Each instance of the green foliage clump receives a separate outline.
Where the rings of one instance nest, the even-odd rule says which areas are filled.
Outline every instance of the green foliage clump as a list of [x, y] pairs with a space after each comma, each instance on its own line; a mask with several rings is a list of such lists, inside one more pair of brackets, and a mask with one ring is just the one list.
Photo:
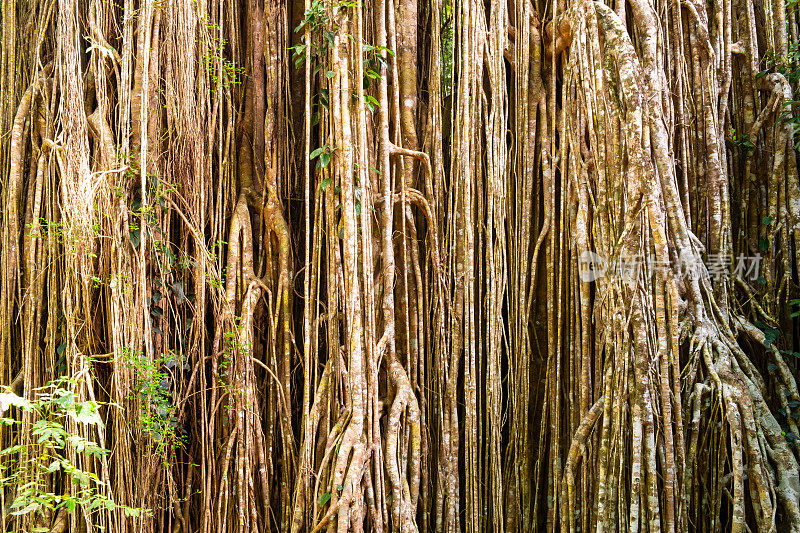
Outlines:
[[140, 428], [155, 445], [155, 451], [166, 461], [171, 450], [178, 448], [182, 445], [184, 436], [182, 427], [178, 420], [171, 392], [173, 381], [169, 369], [178, 367], [181, 363], [178, 356], [171, 354], [151, 360], [143, 355], [127, 348], [123, 352], [127, 366], [133, 370], [135, 381], [135, 396], [131, 399], [138, 399]]
[[[18, 443], [0, 451], [0, 487], [11, 487], [14, 498], [10, 506], [12, 516], [30, 515], [37, 518], [62, 509], [70, 513], [80, 508], [85, 514], [91, 515], [102, 510], [122, 509], [127, 516], [138, 516], [147, 510], [120, 505], [105, 495], [104, 482], [93, 472], [85, 470], [69, 459], [77, 457], [79, 462], [88, 464], [93, 460], [108, 455], [111, 451], [84, 437], [81, 433], [88, 434], [89, 428], [101, 429], [103, 425], [99, 403], [94, 401], [79, 401], [75, 391], [76, 381], [62, 377], [34, 390], [34, 400], [21, 397], [9, 390], [0, 394], [0, 424], [18, 428], [18, 435], [30, 434], [31, 440], [19, 438]], [[13, 412], [24, 416], [12, 417]]]

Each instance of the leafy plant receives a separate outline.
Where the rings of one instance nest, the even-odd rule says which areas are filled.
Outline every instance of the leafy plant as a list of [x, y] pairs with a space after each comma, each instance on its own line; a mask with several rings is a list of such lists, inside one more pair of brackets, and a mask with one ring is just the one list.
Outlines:
[[765, 76], [771, 72], [776, 72], [784, 75], [789, 83], [794, 84], [800, 81], [800, 41], [789, 42], [788, 53], [786, 57], [781, 57], [772, 50], [767, 50], [764, 55], [765, 69], [756, 74], [756, 79]]
[[311, 160], [318, 158], [317, 164], [317, 168], [321, 169], [326, 167], [330, 161], [333, 150], [330, 146], [326, 145], [318, 148], [311, 152], [309, 156]]
[[308, 10], [304, 14], [304, 18], [297, 27], [293, 30], [298, 33], [302, 31], [307, 27], [313, 32], [330, 20], [324, 3], [322, 0], [314, 0]]
[[789, 303], [791, 310], [790, 315], [792, 318], [800, 316], [800, 299], [794, 299], [789, 301]]
[[219, 37], [220, 26], [210, 21], [206, 20], [206, 26], [208, 31], [209, 39], [207, 51], [202, 58], [202, 62], [213, 84], [221, 83], [223, 87], [228, 87], [240, 84], [245, 71], [244, 67], [225, 57], [225, 48], [228, 44], [228, 40], [223, 38]]
[[734, 127], [732, 130], [732, 136], [731, 140], [733, 144], [742, 148], [745, 152], [745, 154], [749, 154], [755, 150], [755, 144], [749, 137], [747, 133], [739, 135]]
[[776, 342], [780, 335], [780, 331], [776, 328], [771, 327], [759, 321], [754, 323], [755, 326], [761, 330], [764, 334], [764, 344], [767, 346], [771, 346]]
[[[84, 513], [90, 514], [103, 510], [123, 509], [127, 516], [138, 516], [147, 510], [120, 505], [104, 494], [104, 484], [94, 472], [84, 470], [70, 460], [70, 456], [78, 456], [87, 460], [108, 455], [110, 451], [69, 428], [76, 425], [88, 428], [103, 426], [99, 403], [94, 401], [79, 401], [75, 392], [76, 382], [64, 376], [34, 390], [34, 400], [21, 397], [9, 390], [0, 394], [0, 424], [19, 428], [20, 433], [28, 431], [33, 440], [23, 440], [0, 451], [0, 476], [0, 485], [13, 487], [14, 498], [10, 505], [11, 515], [43, 516], [45, 512], [63, 509], [71, 514], [80, 508]], [[32, 421], [23, 423], [10, 415], [14, 412], [29, 414]]]
[[170, 450], [178, 447], [182, 444], [183, 436], [183, 430], [176, 415], [171, 393], [173, 384], [171, 369], [176, 368], [187, 369], [186, 365], [177, 354], [171, 353], [165, 356], [151, 360], [145, 356], [130, 349], [125, 349], [124, 353], [127, 365], [133, 370], [135, 378], [135, 390], [140, 406], [139, 419], [142, 429], [155, 445], [156, 453], [166, 460]]

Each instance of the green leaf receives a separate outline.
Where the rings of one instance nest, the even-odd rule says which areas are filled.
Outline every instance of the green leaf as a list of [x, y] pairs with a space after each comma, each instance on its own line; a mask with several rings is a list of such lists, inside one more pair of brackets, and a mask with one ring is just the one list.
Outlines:
[[335, 76], [335, 72], [333, 71], [326, 71], [326, 75], [325, 73], [327, 79], [331, 79]]
[[379, 106], [379, 102], [373, 96], [369, 95], [365, 95], [365, 103], [372, 113], [375, 113], [376, 110]]
[[310, 156], [309, 154], [309, 159], [314, 159], [321, 155], [324, 152], [325, 148], [324, 146], [318, 148], [311, 152]]
[[37, 443], [40, 444], [50, 441], [54, 442], [59, 447], [63, 447], [65, 442], [66, 432], [60, 424], [44, 420], [40, 420], [33, 424], [32, 433], [33, 435], [39, 437]]
[[76, 405], [76, 409], [73, 417], [77, 422], [89, 425], [97, 425], [102, 426], [102, 420], [97, 409], [97, 404], [92, 401], [87, 401], [85, 402], [81, 402]]
[[319, 499], [319, 505], [322, 506], [326, 504], [331, 498], [331, 493], [329, 492], [325, 492], [327, 493], [322, 494]]
[[763, 216], [762, 222], [764, 225], [768, 225], [772, 223], [774, 221], [774, 217], [770, 216], [765, 216], [764, 218]]
[[76, 500], [70, 497], [67, 497], [64, 501], [64, 506], [69, 514], [75, 511], [76, 507]]
[[25, 445], [17, 445], [10, 447], [6, 448], [1, 451], [0, 452], [0, 456], [9, 455], [13, 455], [19, 452], [24, 450], [26, 447]]
[[322, 154], [321, 154], [319, 163], [320, 167], [320, 168], [324, 168], [329, 164], [331, 157], [330, 153], [326, 152]]
[[320, 190], [325, 191], [331, 182], [331, 178], [330, 177], [326, 177], [328, 178], [323, 179], [320, 184]]
[[778, 369], [777, 365], [773, 364], [769, 364], [766, 369], [770, 372], [773, 372]]
[[0, 412], [3, 412], [8, 409], [9, 406], [19, 407], [24, 409], [29, 408], [31, 404], [29, 400], [19, 396], [12, 392], [6, 392], [4, 393], [0, 393]]
[[767, 251], [770, 245], [770, 243], [769, 239], [765, 238], [761, 238], [759, 241], [759, 247], [761, 251]]
[[333, 48], [334, 44], [335, 33], [327, 30], [324, 30], [323, 34], [327, 40], [330, 47]]
[[87, 487], [90, 480], [88, 474], [80, 470], [76, 469], [72, 471], [72, 478], [73, 482], [82, 487]]
[[778, 329], [770, 327], [765, 324], [761, 322], [756, 322], [754, 325], [760, 329], [764, 334], [764, 344], [767, 346], [772, 345], [778, 338], [780, 333]]
[[67, 347], [67, 343], [61, 343], [56, 349], [56, 355], [61, 355]]
[[67, 411], [71, 410], [75, 406], [76, 395], [71, 392], [61, 390], [57, 392], [58, 397], [54, 401], [55, 404], [59, 406], [62, 410]]
[[[21, 509], [19, 509], [10, 513], [13, 516], [18, 516], [30, 513], [39, 509], [39, 504], [35, 503], [36, 502], [31, 502]], [[12, 504], [12, 509], [14, 506]]]

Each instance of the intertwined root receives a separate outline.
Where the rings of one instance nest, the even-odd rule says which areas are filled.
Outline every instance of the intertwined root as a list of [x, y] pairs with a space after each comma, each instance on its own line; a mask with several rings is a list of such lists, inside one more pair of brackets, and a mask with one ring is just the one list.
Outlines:
[[[569, 147], [581, 155], [567, 155], [578, 202], [576, 255], [592, 249], [602, 256], [653, 257], [666, 267], [653, 273], [641, 270], [626, 278], [598, 281], [594, 295], [596, 323], [612, 319], [622, 334], [606, 330], [602, 393], [591, 408], [583, 407], [579, 425], [572, 434], [561, 491], [561, 526], [564, 531], [576, 529], [576, 502], [577, 490], [596, 498], [598, 508], [589, 520], [613, 528], [608, 512], [635, 528], [656, 527], [671, 531], [685, 529], [698, 507], [704, 505], [708, 471], [721, 468], [701, 456], [707, 419], [720, 421], [711, 453], [730, 450], [719, 488], [712, 489], [718, 509], [723, 492], [731, 508], [731, 528], [741, 532], [750, 520], [764, 531], [774, 527], [779, 513], [790, 524], [797, 524], [797, 457], [764, 399], [769, 389], [742, 346], [764, 343], [763, 333], [737, 312], [731, 302], [731, 277], [712, 282], [701, 253], [731, 255], [727, 196], [708, 204], [710, 221], [706, 247], [692, 234], [691, 205], [682, 200], [675, 157], [668, 147], [677, 143], [685, 151], [690, 145], [686, 136], [674, 138], [671, 119], [676, 104], [679, 116], [685, 113], [684, 102], [662, 100], [666, 87], [685, 84], [672, 78], [658, 49], [653, 6], [646, 2], [632, 2], [633, 20], [641, 36], [637, 50], [615, 11], [599, 3], [581, 2], [563, 16], [577, 25], [570, 51], [571, 68], [566, 76]], [[708, 186], [717, 191], [728, 188], [719, 150], [720, 126], [714, 105], [699, 111], [701, 133], [705, 143]], [[796, 394], [796, 384], [781, 356], [777, 354], [775, 384], [788, 398]], [[621, 472], [618, 466], [630, 462], [630, 497], [613, 488]], [[695, 10], [690, 36], [701, 41], [708, 36], [703, 14]], [[727, 87], [731, 79], [711, 75], [712, 83], [697, 93], [716, 102], [718, 83]], [[598, 194], [611, 183], [625, 191], [623, 202], [610, 202]], [[619, 137], [624, 161], [601, 148], [610, 135]], [[598, 461], [599, 477], [591, 484], [585, 466], [578, 477], [578, 467]], [[796, 165], [786, 163], [780, 151], [775, 162], [796, 181]], [[609, 242], [615, 218], [623, 221], [617, 243]], [[706, 66], [714, 53], [702, 48], [696, 60]], [[599, 437], [600, 449], [587, 448], [593, 431]], [[784, 87], [777, 78], [770, 81], [773, 87]], [[696, 265], [695, 269], [680, 270], [684, 265]], [[766, 346], [768, 356], [778, 353]], [[597, 97], [606, 93], [606, 103]]]

